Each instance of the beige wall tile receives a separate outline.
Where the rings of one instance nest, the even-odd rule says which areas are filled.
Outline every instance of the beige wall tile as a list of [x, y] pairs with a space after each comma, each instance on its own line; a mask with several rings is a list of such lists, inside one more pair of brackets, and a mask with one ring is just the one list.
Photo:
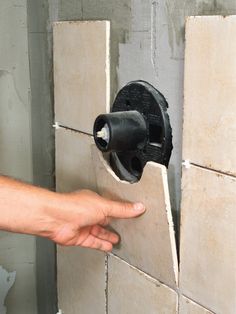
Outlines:
[[104, 253], [89, 249], [70, 247], [58, 247], [57, 258], [57, 267], [58, 273], [57, 277], [58, 287], [58, 307], [66, 314], [89, 314], [93, 313], [100, 314], [104, 314], [106, 305], [105, 298], [105, 257]]
[[174, 287], [176, 286], [177, 278], [177, 264], [176, 247], [170, 206], [166, 170], [164, 166], [151, 162], [146, 165], [142, 178], [138, 183], [131, 184], [118, 179], [103, 158], [101, 154], [94, 145], [93, 150], [93, 158], [96, 171], [98, 189], [101, 194], [109, 198], [117, 200], [135, 201], [139, 201], [144, 203], [147, 209], [146, 213], [137, 219], [121, 220], [114, 221], [111, 225], [121, 235], [121, 242], [120, 247], [114, 250], [115, 254], [121, 257], [131, 264], [148, 273], [162, 282]]
[[142, 314], [146, 313], [151, 314], [155, 314], [159, 313], [164, 314], [169, 314], [176, 313], [177, 303], [177, 296], [176, 292], [145, 274], [138, 270], [132, 267], [128, 264], [120, 259], [109, 254], [108, 261], [108, 314], [116, 314], [120, 313], [125, 314], [132, 314], [130, 313]]
[[198, 304], [183, 296], [180, 296], [179, 299], [179, 314], [212, 314], [214, 313], [206, 309]]
[[[103, 253], [86, 249], [70, 247], [63, 247], [57, 246], [57, 268], [58, 290], [58, 296], [59, 308], [66, 314], [79, 314], [77, 313], [89, 314], [94, 313], [95, 308], [97, 313], [105, 314], [105, 258]], [[77, 189], [88, 188], [96, 190], [96, 182], [95, 173], [93, 169], [91, 154], [91, 145], [93, 142], [93, 137], [77, 132], [61, 128], [56, 130], [56, 180], [57, 190], [61, 192], [69, 192]]]
[[65, 126], [91, 134], [93, 129], [93, 124], [95, 119], [99, 114], [109, 111], [110, 95], [110, 76], [109, 53], [110, 21], [66, 21], [55, 23], [53, 29], [54, 55], [54, 77], [55, 99], [55, 120]]
[[235, 91], [236, 83], [236, 39], [236, 16], [201, 16], [188, 18], [186, 26], [185, 76], [184, 91], [184, 117], [183, 140], [183, 158], [199, 165], [236, 175], [236, 95]]
[[183, 169], [182, 186], [181, 225], [180, 256], [180, 288], [182, 293], [216, 313], [221, 313], [234, 314], [236, 309], [236, 252], [235, 248], [236, 238], [236, 178], [224, 175], [197, 167], [191, 165], [191, 169]]
[[96, 191], [96, 179], [95, 172], [93, 168], [91, 152], [91, 146], [93, 142], [93, 137], [77, 132], [62, 128], [56, 129], [56, 183], [57, 191], [63, 192], [67, 192], [72, 191], [78, 189], [91, 189]]

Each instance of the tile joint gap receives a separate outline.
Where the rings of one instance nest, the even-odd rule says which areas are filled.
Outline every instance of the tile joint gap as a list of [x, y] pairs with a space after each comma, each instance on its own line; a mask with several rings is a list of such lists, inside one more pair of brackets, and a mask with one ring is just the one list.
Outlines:
[[93, 138], [93, 134], [89, 133], [79, 130], [72, 128], [59, 124], [58, 123], [59, 128], [62, 128], [68, 130], [73, 131], [77, 133], [80, 133], [85, 135], [92, 136]]
[[105, 314], [108, 314], [108, 254], [106, 254], [105, 257]]
[[182, 296], [188, 299], [198, 305], [209, 311], [213, 314], [217, 314], [217, 313], [212, 311], [212, 310], [198, 302], [198, 301], [195, 300], [190, 297], [189, 297], [183, 293], [182, 294], [180, 291], [179, 296]]
[[235, 178], [236, 180], [236, 175], [230, 174], [226, 172], [210, 168], [204, 166], [191, 162], [190, 161], [190, 166], [192, 165], [196, 167], [210, 171], [216, 173], [223, 175], [228, 176], [232, 178]]
[[158, 282], [162, 285], [165, 286], [175, 292], [178, 293], [178, 288], [177, 284], [175, 288], [165, 283], [159, 279], [156, 278], [147, 273], [141, 269], [129, 263], [122, 258], [113, 253], [108, 253], [108, 259], [110, 255], [111, 256], [123, 262], [129, 266], [133, 269], [137, 271], [152, 280], [156, 282]]

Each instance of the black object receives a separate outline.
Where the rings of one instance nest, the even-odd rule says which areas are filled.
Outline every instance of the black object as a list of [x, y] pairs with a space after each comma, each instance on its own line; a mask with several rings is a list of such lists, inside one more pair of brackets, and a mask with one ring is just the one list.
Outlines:
[[96, 145], [101, 151], [110, 153], [110, 160], [111, 166], [116, 174], [122, 179], [132, 182], [139, 180], [142, 174], [143, 168], [148, 161], [152, 161], [163, 164], [168, 167], [169, 160], [171, 155], [172, 145], [172, 132], [167, 112], [168, 104], [162, 94], [151, 85], [144, 81], [134, 81], [129, 83], [119, 91], [113, 104], [112, 111], [110, 114], [103, 114], [98, 116], [94, 124], [94, 137]]

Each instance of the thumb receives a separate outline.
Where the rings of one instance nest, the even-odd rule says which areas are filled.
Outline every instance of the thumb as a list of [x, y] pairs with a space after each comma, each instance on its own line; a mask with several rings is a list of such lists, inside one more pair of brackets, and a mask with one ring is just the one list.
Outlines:
[[136, 217], [144, 213], [145, 211], [145, 206], [141, 203], [132, 203], [124, 202], [108, 201], [107, 208], [107, 215], [108, 217], [119, 218], [131, 218]]

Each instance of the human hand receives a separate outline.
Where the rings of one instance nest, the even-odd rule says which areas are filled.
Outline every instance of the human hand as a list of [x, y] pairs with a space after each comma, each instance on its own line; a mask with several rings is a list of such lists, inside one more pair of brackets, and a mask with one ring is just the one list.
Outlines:
[[133, 204], [131, 203], [117, 202], [106, 199], [91, 191], [85, 190], [81, 190], [83, 191], [64, 194], [61, 194], [60, 206], [60, 210], [51, 211], [51, 218], [53, 222], [52, 232], [50, 232], [49, 238], [55, 242], [62, 245], [87, 247], [97, 249], [104, 251], [111, 251], [114, 244], [119, 243], [119, 236], [116, 234], [104, 228], [108, 223], [110, 218], [134, 218], [144, 213], [145, 209], [142, 203], [137, 203]]

